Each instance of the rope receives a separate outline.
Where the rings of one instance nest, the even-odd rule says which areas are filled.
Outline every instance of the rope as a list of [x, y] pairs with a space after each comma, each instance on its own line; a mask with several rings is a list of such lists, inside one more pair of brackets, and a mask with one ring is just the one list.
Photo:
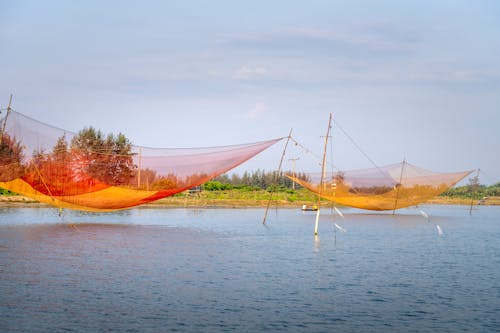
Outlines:
[[343, 133], [359, 151], [363, 154], [365, 158], [367, 158], [374, 167], [381, 172], [381, 173], [384, 177], [388, 177], [387, 176], [374, 161], [374, 160], [369, 157], [368, 155], [356, 142], [342, 127], [335, 119], [332, 119], [334, 123]]
[[[297, 146], [303, 149], [304, 150], [306, 154], [310, 154], [311, 155], [318, 160], [318, 164], [321, 165], [321, 162], [322, 158], [300, 143], [295, 139], [292, 137], [290, 137], [290, 140], [294, 142], [296, 146]], [[327, 163], [330, 164], [331, 168], [337, 170], [335, 171], [340, 171], [331, 161]]]
[[486, 176], [486, 178], [490, 181], [492, 185], [500, 183], [500, 180], [494, 181], [494, 178], [483, 171], [484, 170], [479, 169], [480, 174], [483, 174], [481, 175]]
[[31, 161], [31, 163], [34, 167], [38, 175], [39, 176], [42, 183], [45, 187], [49, 195], [54, 202], [55, 200], [50, 190], [50, 189], [44, 180], [43, 175], [42, 177], [41, 173], [38, 168], [34, 162], [35, 161]]

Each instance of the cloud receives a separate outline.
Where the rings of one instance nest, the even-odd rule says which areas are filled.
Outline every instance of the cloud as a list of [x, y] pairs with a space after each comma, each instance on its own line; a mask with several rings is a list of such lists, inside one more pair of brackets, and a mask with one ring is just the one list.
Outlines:
[[268, 73], [267, 69], [263, 67], [259, 67], [241, 66], [235, 73], [235, 77], [239, 79], [252, 79], [259, 78], [263, 76]]
[[238, 47], [281, 52], [288, 54], [295, 53], [306, 54], [332, 54], [349, 57], [356, 56], [364, 57], [368, 54], [372, 57], [376, 55], [388, 56], [408, 53], [413, 51], [419, 44], [418, 34], [410, 30], [389, 24], [376, 24], [355, 26], [339, 28], [306, 26], [307, 27], [292, 27], [257, 33], [238, 33], [228, 34], [219, 39], [219, 43]]
[[485, 73], [481, 71], [470, 69], [437, 69], [433, 71], [428, 69], [427, 70], [418, 72], [409, 73], [408, 77], [411, 81], [431, 83], [445, 83], [468, 84], [477, 84], [481, 83], [494, 82], [498, 80], [494, 73]]
[[249, 118], [253, 120], [260, 119], [264, 113], [265, 114], [268, 110], [268, 109], [266, 105], [262, 103], [259, 102], [255, 104], [254, 108], [249, 111], [247, 115], [248, 117]]

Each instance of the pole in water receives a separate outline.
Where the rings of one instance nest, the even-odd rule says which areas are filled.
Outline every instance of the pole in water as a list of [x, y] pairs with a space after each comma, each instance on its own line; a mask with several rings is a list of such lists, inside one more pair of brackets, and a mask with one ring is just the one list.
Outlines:
[[330, 113], [327, 131], [325, 138], [324, 149], [322, 163], [322, 168], [320, 182], [319, 186], [320, 186], [318, 194], [318, 202], [317, 207], [318, 207], [315, 224], [314, 235], [318, 235], [318, 228], [320, 211], [320, 207], [321, 197], [324, 185], [325, 169], [326, 155], [328, 140], [330, 132], [332, 119], [332, 113]]
[[[293, 129], [291, 128], [283, 151], [282, 154], [277, 173], [274, 178], [273, 183], [273, 185], [276, 185], [278, 178], [279, 174], [281, 173], [281, 169], [282, 165], [286, 152], [287, 147], [291, 138], [292, 131]], [[269, 208], [273, 197], [274, 189], [275, 188], [273, 188], [270, 194], [269, 200], [266, 207], [265, 213], [262, 224], [266, 225], [266, 221], [268, 213]]]
[[472, 178], [474, 179], [474, 183], [470, 185], [474, 188], [471, 189], [471, 200], [469, 214], [472, 215], [473, 205], [474, 195], [477, 191], [478, 181], [480, 169], [478, 168], [477, 170], [476, 177]]
[[403, 159], [401, 169], [400, 177], [399, 182], [396, 186], [396, 195], [394, 207], [393, 212], [393, 216], [395, 213], [396, 208], [397, 210], [397, 205], [399, 197], [399, 192], [401, 185], [402, 187], [402, 182], [404, 170], [405, 164], [406, 162], [404, 157]]
[[318, 228], [320, 212], [320, 207], [318, 206], [316, 217], [315, 223], [314, 234], [316, 237], [318, 234]]

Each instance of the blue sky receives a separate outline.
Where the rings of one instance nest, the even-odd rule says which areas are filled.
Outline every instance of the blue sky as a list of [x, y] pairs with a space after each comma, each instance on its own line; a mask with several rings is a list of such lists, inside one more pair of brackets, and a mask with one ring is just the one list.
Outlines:
[[[10, 93], [14, 93], [14, 110], [74, 132], [90, 124], [107, 132], [124, 132], [135, 144], [160, 147], [199, 147], [250, 142], [285, 136], [292, 127], [295, 139], [317, 154], [321, 153], [329, 112], [377, 164], [383, 165], [405, 160], [436, 172], [483, 169], [482, 183], [500, 181], [499, 127], [500, 118], [500, 1], [107, 1], [18, 1], [0, 0], [0, 105], [5, 108]], [[333, 146], [334, 164], [341, 169], [365, 168], [373, 165], [334, 127]], [[276, 169], [284, 142], [236, 170]], [[300, 157], [296, 164], [297, 170], [318, 171], [318, 161], [293, 145], [288, 153], [285, 168], [292, 169], [288, 158]]]

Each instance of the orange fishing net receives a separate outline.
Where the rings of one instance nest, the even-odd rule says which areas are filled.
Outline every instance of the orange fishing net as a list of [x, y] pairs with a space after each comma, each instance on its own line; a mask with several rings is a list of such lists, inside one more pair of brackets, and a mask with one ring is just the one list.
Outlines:
[[321, 184], [321, 174], [309, 174], [309, 179], [305, 180], [287, 176], [296, 182], [321, 196], [321, 197], [341, 205], [363, 209], [380, 211], [397, 209], [417, 205], [426, 201], [442, 193], [472, 172], [472, 171], [449, 173], [437, 173], [417, 167], [406, 162], [369, 169], [330, 173], [325, 175], [322, 187]]
[[282, 139], [282, 138], [253, 143], [220, 147], [176, 149], [152, 148], [134, 146], [121, 134], [117, 136], [107, 135], [88, 127], [77, 134], [47, 125], [13, 111], [0, 122], [3, 128], [0, 146], [0, 187], [58, 207], [89, 211], [109, 211], [127, 208], [139, 205], [172, 195], [199, 185], [237, 166]]

